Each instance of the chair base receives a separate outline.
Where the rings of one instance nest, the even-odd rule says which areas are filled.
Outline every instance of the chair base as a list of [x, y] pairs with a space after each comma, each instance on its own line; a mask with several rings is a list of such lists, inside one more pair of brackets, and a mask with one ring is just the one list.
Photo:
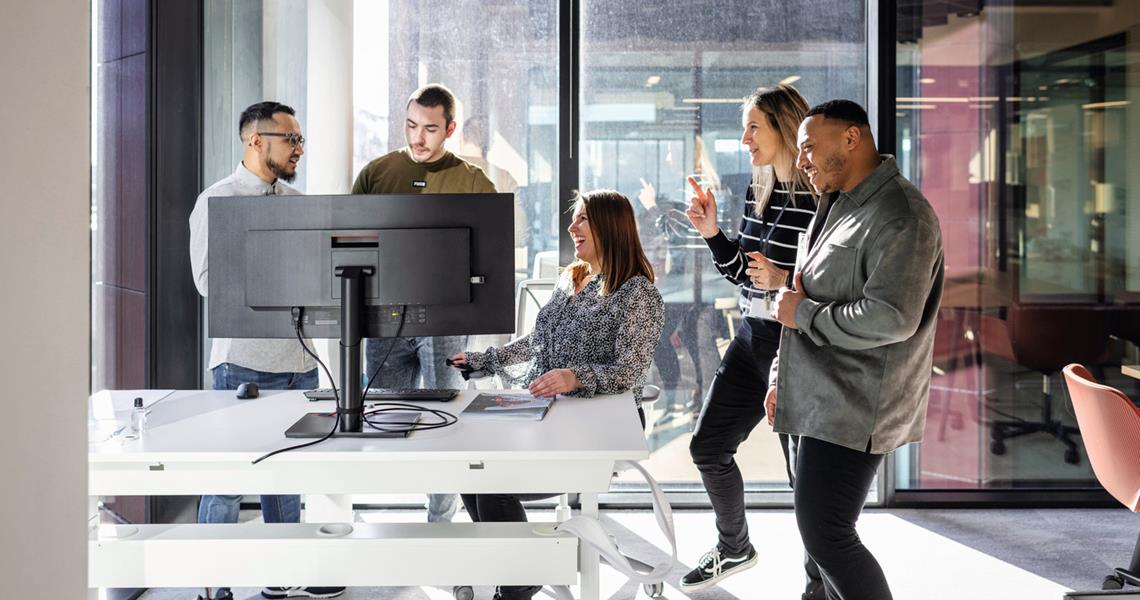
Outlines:
[[1002, 455], [1006, 452], [1005, 440], [1035, 433], [1046, 433], [1061, 441], [1066, 447], [1064, 462], [1075, 465], [1080, 463], [1080, 454], [1077, 444], [1070, 436], [1081, 434], [1077, 427], [1064, 425], [1061, 421], [1053, 418], [1052, 409], [1052, 396], [1049, 391], [1049, 382], [1048, 377], [1044, 376], [1043, 381], [1041, 417], [1039, 421], [1027, 421], [1007, 420], [991, 422], [991, 443], [990, 450], [995, 455]]
[[1081, 463], [1080, 452], [1076, 443], [1070, 436], [1079, 434], [1079, 430], [1074, 427], [1064, 425], [1058, 421], [1040, 422], [998, 421], [991, 424], [991, 442], [990, 449], [992, 453], [999, 456], [1005, 454], [1006, 450], [1005, 440], [1035, 433], [1046, 433], [1062, 442], [1066, 447], [1064, 458], [1065, 462], [1074, 465]]

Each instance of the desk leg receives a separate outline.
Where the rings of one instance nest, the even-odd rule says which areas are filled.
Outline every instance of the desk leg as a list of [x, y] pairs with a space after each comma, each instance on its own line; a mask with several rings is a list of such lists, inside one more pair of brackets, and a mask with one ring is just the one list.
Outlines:
[[331, 495], [312, 494], [304, 496], [305, 506], [303, 521], [311, 523], [353, 523], [355, 519], [352, 504], [352, 495], [348, 494]]
[[[88, 526], [89, 534], [93, 535], [97, 535], [100, 522], [99, 504], [100, 500], [100, 496], [88, 496]], [[88, 588], [87, 600], [98, 600], [101, 598], [100, 589], [96, 588]]]
[[[585, 543], [579, 543], [580, 555], [579, 559], [580, 569], [580, 600], [599, 600], [600, 594], [600, 557], [597, 551]], [[599, 510], [598, 495], [594, 493], [582, 493], [579, 497], [582, 515], [594, 518], [599, 518]]]

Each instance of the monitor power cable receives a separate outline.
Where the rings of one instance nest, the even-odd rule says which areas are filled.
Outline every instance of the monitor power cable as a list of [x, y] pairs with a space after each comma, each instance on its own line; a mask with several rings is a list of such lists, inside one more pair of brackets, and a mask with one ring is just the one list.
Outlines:
[[[371, 427], [380, 431], [425, 431], [454, 425], [458, 420], [454, 414], [441, 410], [400, 403], [384, 403], [380, 405], [370, 405], [373, 410], [363, 413], [363, 421]], [[303, 337], [303, 307], [293, 307], [291, 312], [295, 334], [304, 352], [315, 360], [329, 379], [336, 404], [340, 406], [339, 391], [327, 366], [306, 344]], [[378, 424], [371, 421], [366, 417], [389, 412], [404, 412], [415, 411], [436, 416], [439, 420], [423, 424], [412, 422], [398, 422], [388, 421]], [[338, 409], [332, 427], [326, 435], [316, 440], [286, 447], [272, 451], [252, 461], [254, 465], [278, 454], [319, 444], [333, 437], [339, 428], [342, 417]], [[371, 374], [361, 392], [361, 400], [362, 404], [373, 381], [386, 363], [394, 347], [394, 343], [388, 349]], [[401, 307], [399, 324], [394, 338], [399, 338], [406, 322], [407, 305]]]

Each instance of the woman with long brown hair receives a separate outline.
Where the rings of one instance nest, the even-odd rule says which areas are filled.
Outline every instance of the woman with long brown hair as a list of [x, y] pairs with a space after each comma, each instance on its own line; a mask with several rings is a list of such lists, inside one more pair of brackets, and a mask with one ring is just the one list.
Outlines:
[[[645, 423], [641, 408], [642, 390], [663, 322], [663, 301], [654, 283], [654, 272], [643, 251], [631, 205], [626, 197], [615, 191], [601, 190], [583, 194], [576, 200], [569, 233], [574, 242], [576, 261], [564, 270], [552, 298], [537, 314], [533, 332], [505, 345], [480, 352], [458, 353], [450, 359], [454, 365], [495, 372], [503, 381], [525, 384], [533, 396], [567, 395], [585, 397], [631, 391], [635, 408]], [[463, 494], [461, 499], [474, 522], [527, 521], [521, 501], [551, 497], [547, 494]], [[539, 590], [539, 586], [499, 586], [495, 598], [503, 600], [526, 600]], [[526, 365], [522, 375], [512, 374], [509, 366]]]
[[[814, 194], [803, 173], [795, 169], [797, 130], [810, 106], [795, 88], [785, 85], [758, 88], [743, 102], [742, 143], [750, 154], [754, 180], [748, 191], [738, 237], [730, 239], [718, 227], [715, 197], [710, 189], [701, 189], [693, 179], [688, 180], [696, 192], [687, 211], [688, 218], [712, 251], [714, 264], [724, 277], [740, 287], [739, 306], [744, 316], [710, 386], [690, 444], [690, 454], [698, 468], [716, 517], [718, 543], [698, 561], [698, 565], [681, 579], [680, 586], [685, 593], [707, 589], [729, 575], [749, 568], [757, 562], [757, 553], [750, 542], [746, 522], [743, 479], [735, 460], [736, 450], [765, 416], [763, 403], [771, 365], [779, 346], [781, 326], [772, 316], [770, 308], [773, 293], [788, 283], [796, 262], [799, 234], [806, 232], [816, 209]], [[804, 559], [809, 579], [803, 599], [824, 598], [818, 569], [810, 559]], [[780, 435], [786, 461], [793, 445], [786, 435]]]

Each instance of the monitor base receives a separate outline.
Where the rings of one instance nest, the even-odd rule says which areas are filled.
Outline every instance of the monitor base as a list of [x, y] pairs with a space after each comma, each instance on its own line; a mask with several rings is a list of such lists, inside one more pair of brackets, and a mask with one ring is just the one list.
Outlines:
[[[336, 431], [332, 437], [370, 438], [394, 438], [407, 437], [414, 428], [420, 417], [420, 413], [412, 412], [402, 412], [398, 413], [385, 413], [371, 416], [367, 419], [380, 428], [376, 429], [364, 422], [362, 431], [354, 432]], [[325, 438], [333, 428], [336, 420], [336, 416], [328, 413], [308, 413], [291, 426], [285, 433], [286, 438]]]

